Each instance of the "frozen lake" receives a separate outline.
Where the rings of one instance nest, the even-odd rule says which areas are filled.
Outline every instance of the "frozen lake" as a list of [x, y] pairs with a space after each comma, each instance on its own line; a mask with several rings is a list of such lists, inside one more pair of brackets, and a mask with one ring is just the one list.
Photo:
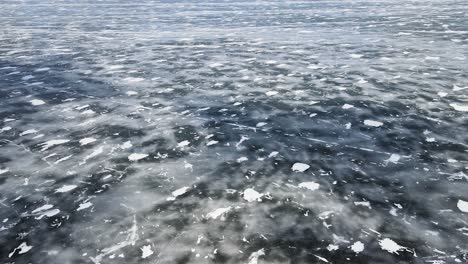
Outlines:
[[233, 263], [259, 264], [270, 263], [468, 263], [468, 2], [463, 0], [417, 1], [390, 0], [270, 1], [132, 1], [128, 0], [70, 1], [1, 0], [0, 13], [0, 263], [72, 264], [79, 263]]

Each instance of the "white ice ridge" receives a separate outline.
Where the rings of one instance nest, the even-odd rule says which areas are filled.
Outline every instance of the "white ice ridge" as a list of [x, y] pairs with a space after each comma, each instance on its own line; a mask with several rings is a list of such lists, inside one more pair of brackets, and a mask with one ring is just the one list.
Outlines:
[[112, 254], [112, 253], [130, 245], [135, 245], [135, 244], [138, 239], [138, 228], [137, 224], [136, 215], [134, 215], [133, 220], [133, 224], [129, 231], [128, 229], [128, 234], [125, 240], [113, 246], [106, 248], [102, 249], [100, 254], [93, 258], [93, 257], [89, 258], [96, 264], [100, 264], [101, 260], [106, 256]]

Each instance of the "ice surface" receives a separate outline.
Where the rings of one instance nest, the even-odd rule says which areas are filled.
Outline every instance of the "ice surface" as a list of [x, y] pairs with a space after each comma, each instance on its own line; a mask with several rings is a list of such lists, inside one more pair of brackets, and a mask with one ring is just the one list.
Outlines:
[[468, 195], [468, 129], [466, 111], [468, 103], [468, 23], [466, 0], [412, 1], [392, 0], [244, 1], [183, 0], [166, 1], [142, 0], [62, 1], [5, 0], [0, 5], [0, 263], [169, 263], [468, 263]]

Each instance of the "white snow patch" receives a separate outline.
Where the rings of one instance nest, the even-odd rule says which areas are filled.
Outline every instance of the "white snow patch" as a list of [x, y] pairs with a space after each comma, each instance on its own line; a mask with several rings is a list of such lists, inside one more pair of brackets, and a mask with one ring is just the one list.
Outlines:
[[45, 67], [43, 68], [39, 68], [33, 71], [36, 72], [43, 72], [48, 71], [51, 69], [49, 67]]
[[183, 187], [181, 188], [180, 188], [176, 190], [171, 193], [172, 195], [173, 196], [166, 199], [169, 201], [175, 200], [175, 198], [184, 194], [191, 189], [189, 188], [191, 187]]
[[53, 210], [49, 210], [42, 213], [42, 214], [35, 218], [37, 220], [39, 220], [46, 216], [47, 217], [51, 217], [56, 215], [61, 212], [60, 211], [59, 209], [51, 209]]
[[25, 135], [37, 133], [38, 131], [34, 129], [31, 129], [24, 131], [18, 135], [23, 136]]
[[190, 141], [186, 140], [183, 141], [178, 143], [177, 146], [178, 148], [182, 148], [189, 145], [190, 143]]
[[11, 258], [14, 254], [16, 251], [18, 254], [22, 254], [26, 253], [32, 249], [32, 246], [28, 246], [26, 242], [23, 242], [11, 252], [9, 253], [8, 257]]
[[371, 209], [372, 208], [370, 202], [366, 201], [361, 201], [363, 202], [355, 202], [353, 203], [357, 206], [362, 206], [367, 207]]
[[56, 190], [56, 193], [63, 193], [68, 192], [78, 187], [76, 186], [78, 185], [65, 185]]
[[468, 202], [461, 200], [460, 200], [457, 202], [457, 206], [459, 210], [463, 212], [468, 213]]
[[352, 245], [351, 246], [351, 251], [352, 249], [355, 253], [359, 253], [363, 251], [364, 249], [364, 244], [362, 242], [358, 241], [356, 242]]
[[310, 165], [303, 163], [297, 163], [293, 164], [293, 165], [291, 169], [294, 171], [299, 172], [303, 172], [310, 168]]
[[265, 254], [264, 250], [263, 248], [259, 250], [255, 252], [254, 252], [249, 256], [249, 260], [248, 264], [257, 264], [258, 262], [259, 257], [264, 256]]
[[76, 211], [80, 211], [88, 208], [92, 206], [92, 203], [90, 202], [84, 202], [86, 203], [81, 203], [77, 209], [76, 210]]
[[80, 113], [83, 115], [93, 115], [97, 113], [93, 111], [94, 110], [89, 109], [87, 110], [86, 110]]
[[339, 249], [339, 246], [338, 245], [330, 244], [327, 246], [327, 250], [330, 251], [334, 251]]
[[142, 254], [141, 258], [143, 258], [143, 259], [148, 257], [154, 254], [154, 253], [151, 248], [151, 245], [146, 245], [141, 248]]
[[314, 190], [318, 190], [320, 186], [318, 183], [314, 182], [303, 182], [299, 184], [298, 187], [303, 188], [304, 188], [314, 191]]
[[240, 163], [247, 161], [248, 161], [248, 158], [246, 157], [241, 157], [237, 159], [237, 162]]
[[38, 99], [35, 99], [28, 101], [34, 106], [44, 105], [46, 103], [42, 100]]
[[95, 142], [96, 140], [95, 138], [87, 137], [88, 138], [84, 138], [80, 140], [79, 141], [79, 142], [82, 146], [85, 145]]
[[359, 54], [350, 54], [350, 57], [356, 59], [363, 57], [363, 55]]
[[206, 143], [208, 144], [205, 145], [209, 146], [214, 145], [218, 143], [219, 143], [219, 142], [215, 140], [212, 140]]
[[44, 151], [48, 149], [53, 146], [60, 145], [68, 142], [71, 140], [63, 139], [54, 139], [56, 140], [52, 140], [42, 143], [43, 146], [41, 151]]
[[251, 188], [247, 188], [249, 189], [244, 190], [243, 197], [246, 201], [250, 202], [257, 201], [261, 201], [261, 199], [260, 198], [264, 195], [260, 193]]
[[378, 121], [370, 120], [364, 120], [364, 123], [366, 126], [379, 127], [383, 125], [383, 123]]
[[262, 127], [268, 124], [264, 122], [260, 122], [256, 124], [256, 127]]
[[137, 161], [147, 157], [148, 155], [149, 154], [139, 153], [133, 153], [128, 156], [129, 161]]
[[399, 245], [395, 242], [392, 240], [388, 238], [386, 238], [384, 239], [379, 241], [379, 244], [382, 249], [387, 251], [393, 254], [397, 254], [398, 256], [398, 251], [406, 249], [406, 248]]
[[468, 105], [461, 105], [454, 103], [453, 103], [449, 105], [453, 108], [455, 109], [453, 110], [464, 112], [468, 112]]
[[127, 141], [123, 143], [120, 147], [122, 149], [128, 149], [132, 147], [133, 146], [131, 142], [132, 141]]
[[265, 94], [268, 96], [273, 96], [279, 93], [276, 91], [267, 91]]
[[128, 77], [126, 78], [123, 79], [123, 80], [129, 83], [141, 82], [145, 80], [144, 78]]
[[459, 91], [463, 90], [468, 89], [468, 86], [464, 87], [460, 87], [456, 85], [453, 85], [453, 91]]
[[206, 215], [207, 218], [216, 219], [222, 215], [230, 211], [232, 208], [230, 205], [229, 207], [221, 208], [219, 208], [211, 212]]
[[390, 163], [395, 163], [395, 164], [400, 160], [401, 156], [397, 154], [391, 154], [391, 156], [386, 160], [384, 161], [387, 163], [392, 162]]
[[21, 79], [25, 81], [35, 78], [34, 77], [33, 75], [27, 75], [21, 78]]
[[355, 107], [353, 105], [349, 104], [344, 104], [342, 107], [342, 109], [349, 109]]
[[53, 208], [54, 205], [50, 204], [46, 204], [42, 206], [37, 208], [36, 209], [32, 211], [32, 213], [36, 213], [42, 211], [48, 210], [52, 208]]
[[276, 157], [279, 153], [280, 152], [275, 151], [271, 152], [268, 156], [268, 158]]

